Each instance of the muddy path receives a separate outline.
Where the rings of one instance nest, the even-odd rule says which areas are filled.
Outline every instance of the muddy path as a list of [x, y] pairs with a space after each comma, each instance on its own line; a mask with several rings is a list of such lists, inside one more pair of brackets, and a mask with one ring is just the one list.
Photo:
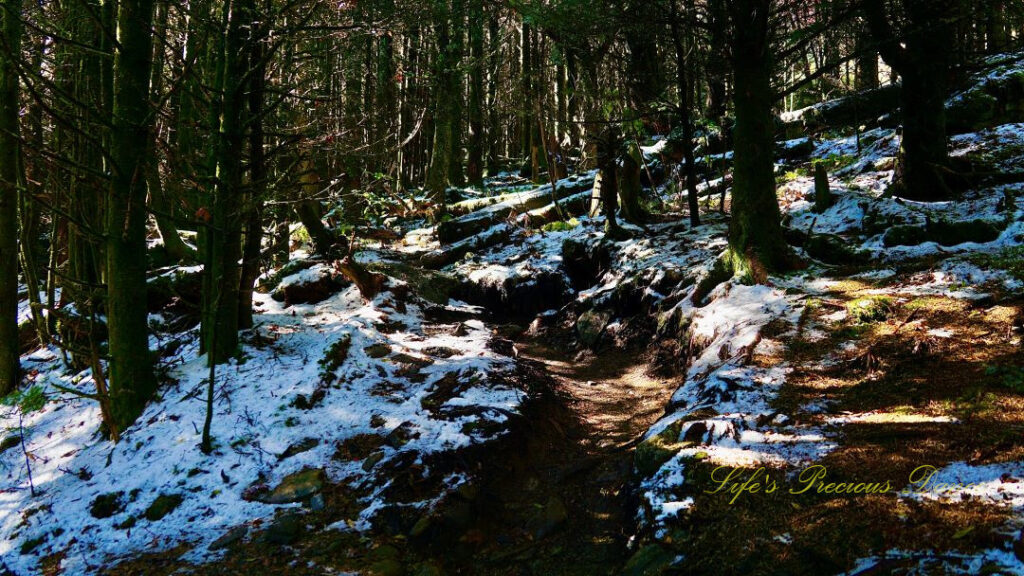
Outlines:
[[[636, 503], [633, 488], [633, 446], [649, 426], [660, 417], [675, 386], [667, 379], [650, 376], [648, 361], [642, 352], [608, 349], [578, 360], [561, 346], [526, 340], [516, 344], [520, 363], [528, 377], [535, 397], [527, 406], [521, 426], [487, 455], [478, 470], [476, 483], [470, 497], [449, 504], [446, 514], [459, 529], [431, 542], [432, 556], [450, 574], [619, 574], [629, 557], [628, 540], [635, 528]], [[458, 515], [464, 514], [464, 523], [459, 526]]]

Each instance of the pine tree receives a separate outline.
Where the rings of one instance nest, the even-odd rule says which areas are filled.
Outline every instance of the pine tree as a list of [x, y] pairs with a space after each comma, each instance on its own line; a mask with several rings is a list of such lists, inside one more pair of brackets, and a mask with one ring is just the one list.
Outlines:
[[17, 318], [18, 306], [18, 202], [20, 184], [23, 179], [20, 173], [19, 84], [17, 61], [20, 57], [21, 31], [21, 0], [3, 0], [0, 6], [0, 99], [0, 396], [5, 396], [17, 387], [20, 373]]
[[150, 149], [150, 131], [153, 115], [149, 105], [149, 83], [151, 75], [153, 1], [149, 0], [120, 0], [117, 14], [117, 43], [113, 71], [113, 107], [110, 154], [113, 168], [108, 196], [106, 227], [107, 314], [108, 318], [110, 365], [110, 402], [114, 424], [121, 431], [139, 416], [157, 388], [148, 343], [146, 297], [146, 278], [147, 256], [146, 245], [147, 197], [145, 152]]

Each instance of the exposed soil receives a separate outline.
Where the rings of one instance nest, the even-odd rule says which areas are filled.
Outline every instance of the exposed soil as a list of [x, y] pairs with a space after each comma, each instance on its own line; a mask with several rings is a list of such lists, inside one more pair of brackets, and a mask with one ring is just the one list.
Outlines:
[[528, 406], [523, 427], [489, 455], [481, 466], [475, 515], [468, 529], [456, 541], [433, 540], [431, 556], [446, 552], [444, 563], [447, 572], [465, 574], [618, 574], [628, 557], [627, 541], [635, 527], [635, 502], [629, 490], [632, 477], [632, 448], [638, 438], [660, 416], [675, 385], [648, 375], [649, 366], [640, 352], [609, 350], [577, 360], [564, 350], [536, 341], [519, 344], [520, 361], [534, 371], [539, 397]]

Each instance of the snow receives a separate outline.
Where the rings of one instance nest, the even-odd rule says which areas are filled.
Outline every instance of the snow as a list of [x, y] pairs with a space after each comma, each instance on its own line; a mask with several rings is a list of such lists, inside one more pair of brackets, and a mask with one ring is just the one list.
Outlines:
[[[423, 456], [493, 440], [467, 424], [479, 421], [502, 423], [516, 412], [525, 395], [493, 378], [511, 369], [512, 361], [488, 350], [490, 332], [480, 320], [464, 321], [465, 336], [453, 336], [455, 326], [428, 326], [418, 305], [411, 302], [403, 313], [387, 303], [394, 297], [386, 292], [367, 304], [353, 287], [317, 305], [287, 307], [257, 293], [256, 334], [269, 344], [244, 346], [243, 359], [218, 368], [216, 412], [213, 421], [214, 453], [206, 457], [198, 448], [205, 411], [205, 356], [199, 355], [196, 331], [187, 334], [189, 341], [167, 365], [168, 375], [177, 382], [161, 388], [159, 397], [115, 446], [96, 431], [101, 417], [97, 403], [57, 391], [56, 384], [84, 392], [95, 391], [90, 372], [65, 373], [52, 350], [43, 349], [23, 358], [23, 363], [50, 398], [44, 409], [25, 417], [27, 449], [32, 456], [33, 482], [42, 495], [30, 496], [22, 452], [12, 449], [0, 455], [0, 469], [6, 478], [0, 496], [0, 556], [16, 574], [35, 571], [39, 558], [62, 550], [67, 553], [62, 565], [66, 573], [91, 574], [125, 556], [190, 544], [187, 561], [204, 561], [214, 556], [206, 547], [232, 527], [273, 516], [276, 506], [241, 499], [244, 488], [260, 480], [272, 486], [287, 475], [307, 467], [324, 468], [330, 480], [369, 489], [358, 525], [367, 528], [370, 515], [386, 505], [387, 477], [377, 467], [365, 472], [361, 461], [341, 462], [331, 458], [339, 443], [358, 434], [384, 434], [404, 423], [413, 433], [400, 449], [384, 445], [384, 463], [407, 451]], [[330, 345], [346, 336], [352, 340], [348, 357], [321, 403], [308, 411], [295, 407], [294, 400], [324, 386], [321, 361]], [[432, 412], [421, 403], [440, 379], [454, 374], [462, 389]], [[125, 509], [102, 521], [92, 517], [89, 510], [97, 495], [123, 491]], [[162, 520], [150, 522], [142, 514], [159, 494], [184, 494], [184, 502]], [[447, 347], [457, 352], [449, 358], [434, 358], [414, 376], [394, 356], [399, 353], [423, 358], [432, 347]], [[320, 440], [313, 449], [282, 460], [277, 456], [307, 437]], [[364, 348], [382, 342], [393, 349], [390, 357], [371, 359]], [[22, 544], [42, 536], [46, 540], [29, 554], [20, 554]], [[17, 417], [9, 413], [0, 420], [1, 428], [17, 427]], [[390, 334], [380, 331], [385, 320], [404, 327]], [[371, 416], [383, 416], [384, 426], [377, 430], [371, 426]], [[132, 529], [115, 528], [133, 516], [138, 522]], [[311, 269], [289, 277], [294, 281], [319, 271]]]
[[916, 500], [930, 500], [946, 502], [970, 501], [990, 505], [1010, 508], [1019, 513], [1024, 513], [1024, 462], [1013, 462], [985, 465], [972, 465], [965, 462], [954, 462], [942, 468], [927, 466], [918, 469], [911, 475], [910, 482], [901, 494], [905, 497]]

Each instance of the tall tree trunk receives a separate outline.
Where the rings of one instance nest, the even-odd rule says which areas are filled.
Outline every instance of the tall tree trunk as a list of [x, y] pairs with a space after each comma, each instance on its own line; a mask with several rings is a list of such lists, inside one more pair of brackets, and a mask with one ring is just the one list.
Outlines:
[[114, 65], [114, 96], [111, 141], [111, 156], [114, 169], [111, 177], [106, 228], [107, 308], [109, 339], [109, 389], [113, 423], [119, 431], [131, 424], [141, 413], [156, 389], [148, 345], [146, 298], [146, 204], [145, 153], [149, 148], [152, 115], [149, 106], [149, 82], [151, 73], [153, 0], [120, 0], [117, 19], [118, 43]]
[[452, 100], [454, 96], [450, 91], [452, 84], [450, 77], [453, 64], [450, 42], [449, 11], [445, 1], [441, 0], [435, 12], [437, 19], [435, 30], [437, 41], [436, 57], [434, 66], [435, 74], [435, 95], [433, 104], [434, 114], [434, 128], [432, 150], [425, 186], [437, 208], [439, 214], [445, 211], [445, 194], [450, 181], [450, 173], [452, 153]]
[[861, 34], [858, 35], [856, 43], [856, 50], [864, 53], [856, 59], [856, 73], [855, 90], [860, 91], [875, 89], [879, 86], [879, 77], [878, 52], [870, 47], [871, 40], [867, 30], [863, 30]]
[[903, 124], [902, 144], [896, 173], [897, 193], [907, 198], [922, 201], [940, 201], [949, 198], [952, 192], [944, 179], [949, 165], [946, 124], [945, 101], [949, 90], [948, 81], [953, 53], [952, 38], [959, 0], [905, 0], [904, 7], [908, 30], [899, 40], [892, 29], [883, 0], [865, 0], [865, 14], [883, 58], [903, 79], [901, 89], [901, 113]]
[[757, 282], [765, 281], [769, 272], [785, 269], [791, 264], [791, 255], [782, 234], [779, 208], [775, 190], [774, 163], [774, 123], [772, 109], [774, 96], [771, 84], [772, 64], [770, 41], [770, 11], [773, 0], [735, 0], [731, 4], [733, 44], [734, 100], [736, 117], [734, 163], [734, 175], [729, 242], [730, 259], [734, 271]]
[[470, 0], [469, 33], [470, 43], [470, 59], [472, 63], [472, 72], [469, 78], [469, 99], [468, 114], [470, 137], [468, 148], [467, 177], [469, 184], [475, 186], [483, 186], [484, 152], [484, 128], [483, 109], [484, 87], [484, 23], [483, 0]]
[[691, 85], [691, 79], [688, 73], [691, 68], [685, 43], [680, 24], [687, 16], [678, 9], [677, 2], [673, 0], [672, 6], [673, 12], [671, 27], [676, 56], [677, 80], [677, 90], [680, 102], [679, 107], [680, 120], [682, 125], [682, 149], [684, 160], [684, 171], [688, 197], [688, 206], [691, 226], [700, 226], [700, 221], [697, 182], [694, 154], [694, 130], [692, 118], [692, 105], [690, 97]]
[[19, 84], [20, 80], [16, 70], [16, 61], [20, 57], [22, 0], [4, 0], [0, 6], [0, 101], [0, 398], [16, 388], [20, 379], [20, 367], [17, 318], [18, 308], [18, 226], [17, 209], [20, 185], [23, 179], [20, 173]]
[[253, 324], [253, 290], [260, 273], [260, 257], [263, 234], [263, 205], [267, 179], [266, 156], [264, 149], [263, 106], [266, 78], [266, 68], [262, 40], [262, 29], [265, 24], [254, 24], [248, 48], [251, 70], [248, 85], [249, 153], [249, 183], [244, 204], [245, 228], [238, 310], [239, 328], [251, 328]]
[[246, 118], [245, 79], [248, 73], [247, 35], [251, 27], [255, 8], [253, 0], [231, 0], [223, 56], [224, 60], [223, 101], [220, 126], [216, 147], [217, 162], [215, 198], [213, 204], [209, 259], [204, 307], [203, 330], [206, 350], [211, 363], [224, 363], [237, 352], [238, 345], [239, 314], [242, 244], [241, 234], [243, 205], [243, 164], [239, 151], [243, 149]]

